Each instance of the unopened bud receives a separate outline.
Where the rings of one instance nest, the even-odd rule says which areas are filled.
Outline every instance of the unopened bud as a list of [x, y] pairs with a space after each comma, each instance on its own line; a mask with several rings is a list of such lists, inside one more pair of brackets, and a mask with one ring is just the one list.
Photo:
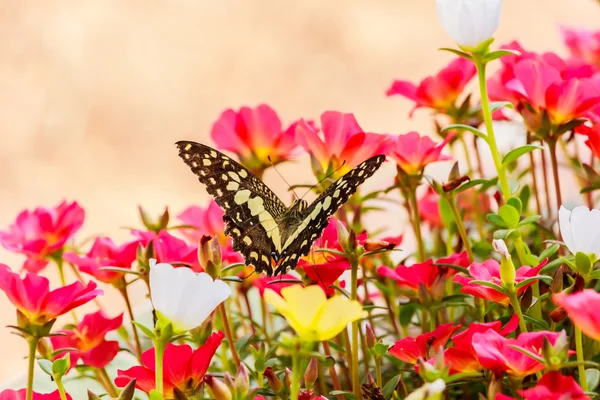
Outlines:
[[493, 240], [492, 245], [495, 251], [501, 254], [500, 273], [501, 281], [504, 287], [506, 287], [510, 289], [514, 289], [514, 285], [516, 278], [516, 270], [511, 258], [511, 256], [504, 241], [500, 239], [496, 240]]
[[235, 379], [234, 386], [236, 393], [240, 398], [244, 398], [248, 392], [250, 387], [249, 376], [248, 370], [244, 363], [240, 363], [237, 372]]
[[368, 349], [373, 349], [377, 343], [377, 340], [374, 332], [370, 324], [366, 324], [366, 342]]
[[291, 387], [292, 379], [292, 371], [288, 368], [286, 367], [284, 371], [284, 385], [287, 387]]
[[204, 382], [206, 383], [215, 399], [218, 400], [232, 400], [232, 395], [231, 391], [227, 385], [223, 382], [216, 378], [211, 375], [206, 375], [204, 378]]
[[557, 323], [565, 319], [567, 315], [566, 311], [562, 308], [561, 307], [557, 307], [551, 312], [550, 313], [550, 317], [553, 322]]
[[283, 385], [280, 379], [275, 373], [272, 368], [273, 367], [267, 367], [263, 373], [263, 376], [266, 378], [270, 388], [276, 393], [280, 392], [282, 390], [283, 386]]
[[342, 222], [338, 220], [337, 223], [337, 229], [338, 241], [339, 243], [346, 252], [349, 252], [349, 235], [350, 235], [348, 231]]
[[313, 387], [318, 377], [318, 368], [319, 368], [317, 360], [315, 358], [311, 358], [305, 371], [304, 376], [304, 380], [305, 386], [307, 390], [312, 390]]
[[370, 252], [375, 251], [384, 250], [390, 250], [395, 248], [396, 245], [397, 244], [382, 240], [379, 240], [367, 239], [364, 244], [364, 246], [365, 250]]

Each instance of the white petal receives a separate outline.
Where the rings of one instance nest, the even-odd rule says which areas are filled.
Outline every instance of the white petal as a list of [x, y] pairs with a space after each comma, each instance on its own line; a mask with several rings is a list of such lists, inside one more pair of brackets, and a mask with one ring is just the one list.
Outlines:
[[600, 227], [594, 225], [594, 214], [586, 206], [580, 206], [573, 209], [570, 217], [571, 227], [575, 250], [575, 252], [580, 251], [585, 253], [589, 253], [596, 236], [595, 233]]
[[502, 6], [502, 0], [437, 0], [437, 11], [444, 28], [452, 39], [460, 45], [475, 47], [493, 36], [499, 25], [501, 16]]
[[564, 242], [569, 250], [574, 254], [576, 253], [574, 240], [572, 232], [572, 228], [570, 219], [571, 215], [571, 211], [567, 209], [561, 205], [559, 212], [559, 226], [561, 235]]

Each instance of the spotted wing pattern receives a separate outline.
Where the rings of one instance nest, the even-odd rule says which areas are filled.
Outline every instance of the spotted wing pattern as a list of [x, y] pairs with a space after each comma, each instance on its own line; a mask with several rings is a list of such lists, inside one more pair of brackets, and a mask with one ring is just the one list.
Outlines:
[[264, 270], [272, 272], [271, 259], [272, 252], [281, 252], [281, 235], [277, 221], [286, 211], [286, 207], [276, 195], [259, 179], [244, 167], [226, 155], [212, 148], [199, 143], [188, 141], [180, 141], [176, 143], [179, 149], [179, 155], [197, 176], [200, 182], [206, 186], [208, 192], [224, 211], [225, 233], [232, 237], [234, 250], [238, 251], [244, 255], [247, 264], [252, 264], [259, 273]]
[[285, 235], [286, 239], [283, 245], [283, 256], [274, 274], [284, 274], [288, 269], [294, 269], [301, 257], [307, 255], [316, 239], [321, 236], [322, 232], [327, 225], [329, 219], [356, 191], [360, 185], [377, 171], [385, 159], [385, 155], [377, 155], [363, 162], [336, 181], [311, 204], [302, 214], [300, 223]]

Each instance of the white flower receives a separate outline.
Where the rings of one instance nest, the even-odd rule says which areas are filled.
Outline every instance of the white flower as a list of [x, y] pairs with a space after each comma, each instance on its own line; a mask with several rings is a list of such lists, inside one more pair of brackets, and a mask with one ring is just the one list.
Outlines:
[[180, 332], [192, 329], [202, 324], [215, 308], [230, 296], [231, 292], [230, 288], [223, 280], [213, 280], [211, 276], [205, 273], [197, 273], [186, 267], [175, 268], [169, 264], [165, 263], [156, 264], [156, 260], [150, 259], [150, 287], [151, 299], [160, 323], [165, 324], [171, 322], [175, 331]]
[[501, 239], [495, 239], [497, 240], [493, 240], [492, 245], [495, 251], [501, 254], [502, 257], [507, 259], [511, 258], [511, 256], [508, 250], [505, 242]]
[[426, 383], [422, 386], [416, 390], [411, 393], [405, 400], [437, 400], [442, 398], [442, 394], [445, 388], [445, 384], [444, 380], [440, 378], [435, 381], [430, 383]]
[[586, 254], [595, 254], [598, 259], [600, 259], [600, 210], [596, 209], [591, 210], [584, 206], [576, 207], [571, 211], [561, 206], [559, 212], [559, 221], [560, 231], [564, 242], [573, 255], [578, 252], [582, 252]]
[[444, 28], [451, 38], [460, 46], [474, 48], [492, 37], [499, 26], [502, 8], [502, 0], [437, 0], [437, 8], [438, 14]]

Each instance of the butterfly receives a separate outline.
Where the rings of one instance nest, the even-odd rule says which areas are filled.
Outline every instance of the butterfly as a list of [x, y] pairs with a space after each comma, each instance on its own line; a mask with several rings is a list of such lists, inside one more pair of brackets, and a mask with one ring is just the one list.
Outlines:
[[327, 225], [330, 217], [342, 206], [364, 181], [376, 172], [385, 159], [385, 155], [377, 155], [363, 162], [336, 181], [313, 202], [309, 205], [305, 200], [295, 200], [291, 207], [286, 207], [276, 194], [257, 177], [240, 164], [228, 156], [206, 145], [189, 141], [180, 141], [176, 143], [179, 150], [179, 155], [197, 177], [224, 212], [225, 233], [233, 239], [233, 249], [244, 256], [246, 265], [252, 265], [257, 273], [265, 271], [268, 276], [283, 274], [290, 269], [294, 269], [302, 256], [308, 255], [313, 244]]

